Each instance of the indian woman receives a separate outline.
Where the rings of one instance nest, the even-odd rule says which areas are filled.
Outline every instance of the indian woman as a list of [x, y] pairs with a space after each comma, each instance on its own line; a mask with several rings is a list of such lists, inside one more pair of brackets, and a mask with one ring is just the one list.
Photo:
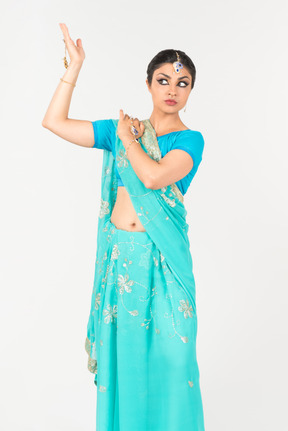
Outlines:
[[149, 118], [141, 120], [120, 110], [118, 119], [78, 120], [68, 118], [70, 100], [85, 57], [81, 39], [72, 42], [66, 24], [60, 24], [71, 62], [56, 90], [42, 123], [44, 127], [74, 144], [103, 151], [94, 280], [84, 346], [88, 355], [88, 369], [93, 374], [97, 392], [96, 431], [204, 431], [204, 417], [200, 383], [200, 376], [196, 351], [197, 322], [196, 293], [184, 197], [201, 162], [204, 146], [204, 138], [200, 131], [190, 129], [180, 120], [179, 111], [184, 108], [195, 83], [196, 69], [190, 57], [181, 50], [167, 49], [156, 54], [148, 65], [146, 84], [152, 98], [153, 110]]

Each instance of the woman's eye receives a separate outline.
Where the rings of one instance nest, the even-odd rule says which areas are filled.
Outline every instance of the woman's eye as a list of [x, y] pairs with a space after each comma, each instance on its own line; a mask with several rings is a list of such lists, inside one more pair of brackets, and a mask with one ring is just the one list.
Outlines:
[[[163, 78], [163, 79], [156, 80], [161, 84], [159, 85], [166, 85], [161, 83], [163, 82], [161, 81], [166, 81], [167, 83], [167, 80]], [[186, 84], [183, 86], [182, 87], [184, 88], [188, 86], [188, 83], [184, 81], [180, 81], [179, 84], [182, 83]]]
[[180, 81], [179, 84], [182, 83], [186, 84], [184, 86], [184, 87], [188, 86], [188, 83], [184, 81]]
[[164, 85], [160, 82], [164, 81], [168, 82], [167, 81], [166, 79], [159, 79], [158, 82], [162, 85]]

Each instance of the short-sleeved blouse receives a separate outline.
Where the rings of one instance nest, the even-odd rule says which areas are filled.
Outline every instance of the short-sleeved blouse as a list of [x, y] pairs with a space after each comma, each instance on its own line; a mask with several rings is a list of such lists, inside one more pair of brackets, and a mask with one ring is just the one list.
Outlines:
[[[189, 186], [198, 169], [200, 163], [201, 163], [204, 146], [204, 138], [200, 132], [189, 129], [186, 130], [171, 132], [167, 134], [157, 137], [159, 147], [161, 152], [161, 156], [163, 157], [170, 151], [174, 149], [180, 149], [185, 151], [193, 158], [193, 166], [190, 172], [184, 177], [178, 181], [176, 183], [183, 196], [187, 191]], [[111, 151], [114, 157], [116, 157], [115, 149], [116, 133], [115, 126], [111, 118], [102, 120], [91, 121], [94, 132], [94, 143], [93, 148], [104, 149]], [[115, 166], [115, 171], [118, 182], [118, 186], [122, 186], [124, 185], [118, 172], [116, 165]]]

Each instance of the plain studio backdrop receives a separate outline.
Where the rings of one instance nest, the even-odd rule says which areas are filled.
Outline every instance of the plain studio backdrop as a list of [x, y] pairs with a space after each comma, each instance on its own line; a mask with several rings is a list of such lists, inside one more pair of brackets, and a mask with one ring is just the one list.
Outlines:
[[288, 253], [287, 222], [287, 136], [287, 9], [284, 1], [156, 1], [150, 2], [112, 1], [18, 1], [5, 2], [1, 9], [1, 309], [1, 409], [0, 428], [6, 431], [94, 431], [96, 419], [96, 387], [87, 366], [88, 356], [84, 349], [94, 274], [103, 151], [79, 146], [62, 139], [43, 127], [41, 123], [54, 92], [64, 73], [64, 44], [59, 22], [65, 22], [74, 42], [81, 37], [86, 57], [72, 96], [69, 118], [88, 120], [119, 118], [119, 109], [142, 120], [150, 117], [152, 110], [152, 100], [145, 83], [147, 64], [161, 50], [169, 48], [184, 50], [192, 59], [197, 69], [196, 82], [188, 100], [186, 112], [179, 115], [186, 126], [203, 134], [205, 141], [203, 160], [185, 197], [195, 278], [198, 315], [197, 347], [206, 431], [266, 431], [287, 429], [287, 257]]

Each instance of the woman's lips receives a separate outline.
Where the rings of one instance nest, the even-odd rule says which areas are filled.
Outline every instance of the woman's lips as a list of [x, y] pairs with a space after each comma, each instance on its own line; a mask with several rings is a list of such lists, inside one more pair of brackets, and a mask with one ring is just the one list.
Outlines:
[[174, 106], [177, 102], [175, 100], [167, 99], [169, 100], [165, 100], [165, 103], [172, 106], [173, 104]]

